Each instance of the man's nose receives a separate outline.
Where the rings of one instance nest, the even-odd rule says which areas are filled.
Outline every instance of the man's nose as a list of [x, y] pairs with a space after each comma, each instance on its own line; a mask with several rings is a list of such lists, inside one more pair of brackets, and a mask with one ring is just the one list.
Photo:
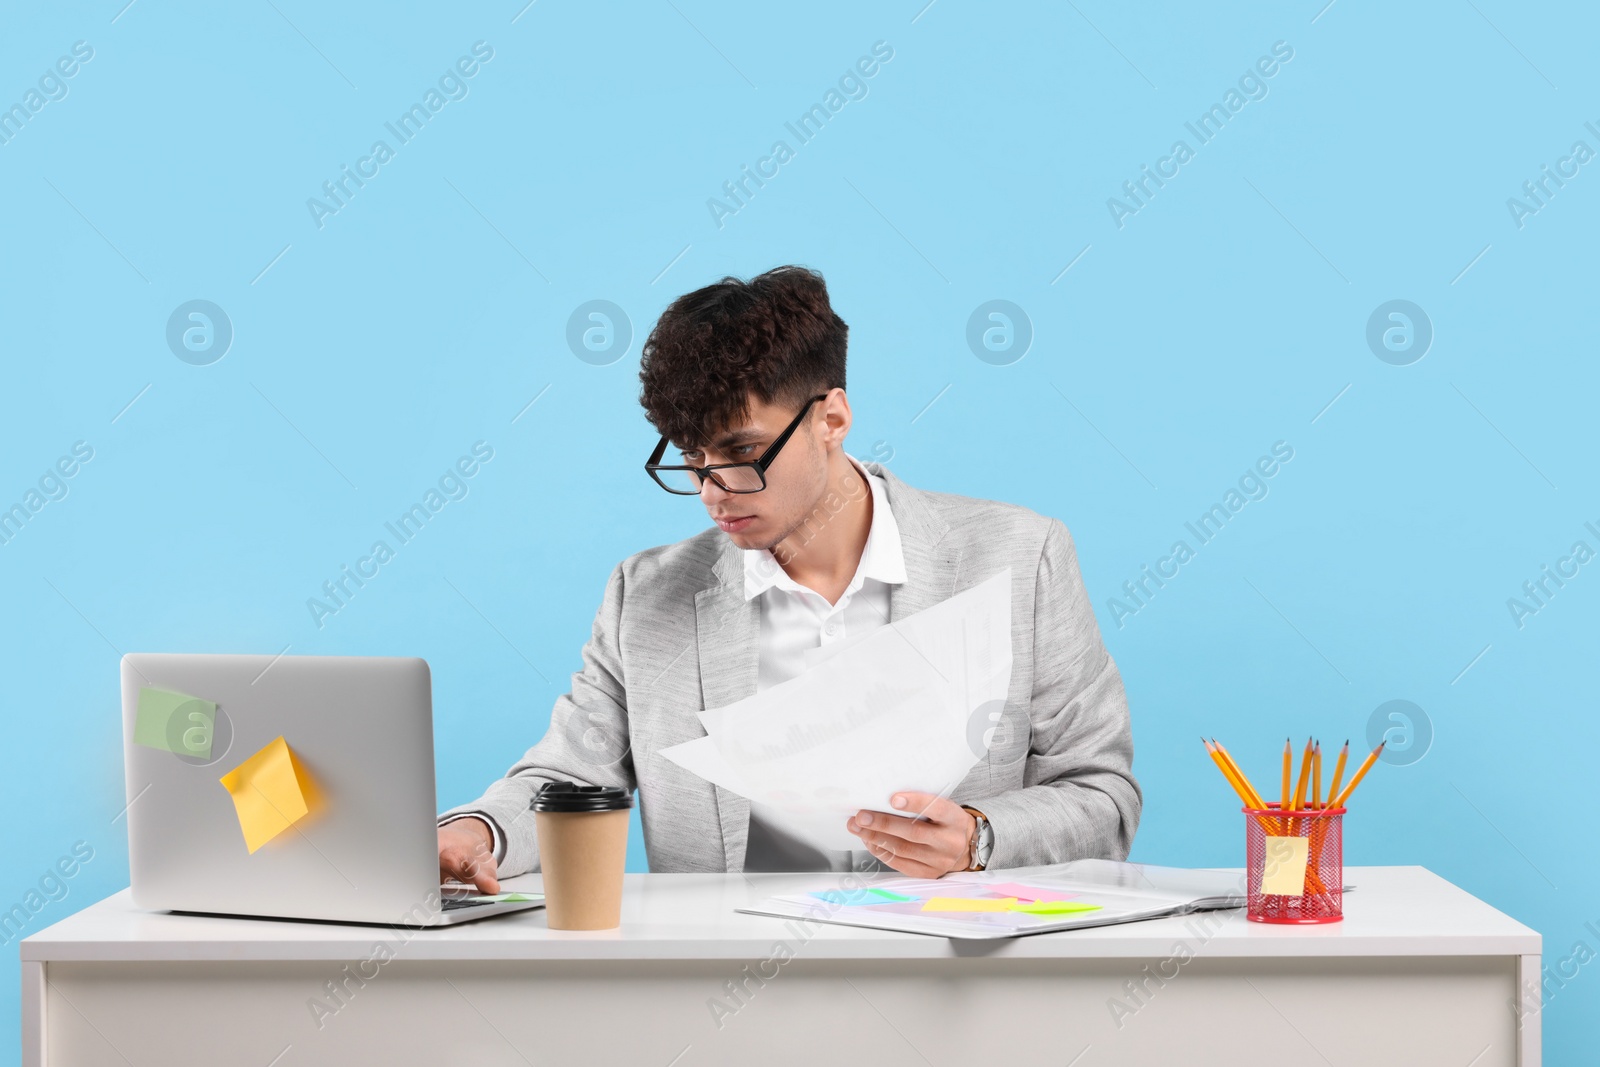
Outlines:
[[731, 495], [711, 478], [706, 476], [702, 476], [699, 494], [703, 504], [709, 507], [720, 503]]

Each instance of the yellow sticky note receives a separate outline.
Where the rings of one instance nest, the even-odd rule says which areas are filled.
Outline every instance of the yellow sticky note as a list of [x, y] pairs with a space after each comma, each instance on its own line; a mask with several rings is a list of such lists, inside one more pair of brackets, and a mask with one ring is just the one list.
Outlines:
[[308, 814], [308, 808], [300, 780], [296, 774], [293, 756], [281, 735], [219, 780], [232, 797], [247, 848], [251, 854]]
[[1016, 897], [1002, 898], [978, 898], [932, 897], [923, 904], [921, 911], [977, 912], [1005, 912], [1018, 902]]
[[1265, 840], [1265, 864], [1261, 888], [1263, 894], [1303, 896], [1307, 872], [1309, 839], [1304, 837], [1289, 837], [1267, 836]]

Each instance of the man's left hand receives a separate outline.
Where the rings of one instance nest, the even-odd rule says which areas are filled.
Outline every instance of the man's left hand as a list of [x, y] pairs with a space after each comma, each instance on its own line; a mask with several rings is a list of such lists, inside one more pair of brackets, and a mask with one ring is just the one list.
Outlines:
[[847, 821], [847, 828], [861, 839], [870, 853], [892, 868], [912, 877], [936, 878], [952, 871], [966, 870], [970, 861], [970, 844], [975, 824], [975, 819], [956, 802], [938, 795], [912, 791], [893, 794], [889, 801], [900, 814], [863, 810]]

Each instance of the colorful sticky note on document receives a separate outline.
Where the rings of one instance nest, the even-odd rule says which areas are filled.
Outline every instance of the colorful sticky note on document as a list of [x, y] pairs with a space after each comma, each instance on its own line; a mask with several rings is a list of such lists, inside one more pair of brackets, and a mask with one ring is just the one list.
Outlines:
[[150, 687], [140, 687], [133, 740], [136, 744], [205, 760], [210, 760], [217, 704], [181, 693]]
[[474, 902], [525, 902], [542, 900], [543, 896], [539, 894], [532, 895], [517, 893], [504, 893], [493, 895], [478, 895], [459, 898]]
[[1101, 910], [1102, 906], [1067, 900], [1047, 901], [1042, 900], [1017, 904], [1008, 910], [1015, 912], [1037, 915], [1066, 915]]
[[828, 903], [842, 905], [853, 905], [882, 902], [870, 897], [863, 889], [847, 890], [829, 889], [831, 890], [812, 891], [809, 895]]
[[895, 902], [913, 902], [918, 898], [883, 889], [869, 887], [855, 890], [832, 890], [812, 891], [809, 895], [830, 903], [845, 905], [856, 905], [879, 904]]
[[293, 756], [281, 735], [219, 780], [232, 797], [247, 848], [251, 854], [306, 816], [309, 810], [301, 783], [296, 773]]
[[1303, 896], [1308, 863], [1309, 838], [1304, 837], [1266, 836], [1265, 841], [1265, 863], [1261, 888], [1263, 894]]
[[980, 898], [932, 897], [923, 904], [921, 911], [969, 912], [1006, 912], [1018, 903], [1016, 897], [1002, 898]]

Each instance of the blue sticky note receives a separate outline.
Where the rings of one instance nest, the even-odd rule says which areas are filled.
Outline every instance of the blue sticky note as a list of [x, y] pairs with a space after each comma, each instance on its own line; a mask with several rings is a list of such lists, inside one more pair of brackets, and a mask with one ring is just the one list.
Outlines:
[[918, 898], [883, 889], [871, 888], [855, 890], [834, 890], [812, 891], [810, 895], [829, 903], [851, 906], [914, 901]]
[[847, 891], [841, 890], [812, 891], [810, 895], [828, 903], [844, 905], [854, 905], [868, 902], [869, 898], [867, 893], [862, 890]]

